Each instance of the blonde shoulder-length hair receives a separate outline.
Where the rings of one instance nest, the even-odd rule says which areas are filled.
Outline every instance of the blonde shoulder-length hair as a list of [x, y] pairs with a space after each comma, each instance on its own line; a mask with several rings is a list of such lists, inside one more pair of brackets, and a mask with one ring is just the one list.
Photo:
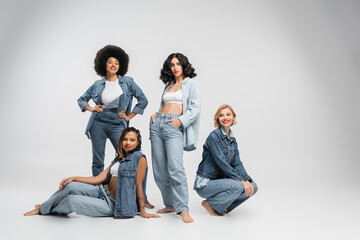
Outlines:
[[235, 125], [237, 123], [236, 120], [236, 114], [232, 107], [231, 106], [227, 104], [224, 104], [220, 106], [216, 112], [214, 116], [214, 127], [218, 128], [220, 125], [219, 120], [218, 122], [219, 116], [222, 110], [227, 108], [231, 110], [231, 111], [234, 116], [234, 120], [232, 125]]

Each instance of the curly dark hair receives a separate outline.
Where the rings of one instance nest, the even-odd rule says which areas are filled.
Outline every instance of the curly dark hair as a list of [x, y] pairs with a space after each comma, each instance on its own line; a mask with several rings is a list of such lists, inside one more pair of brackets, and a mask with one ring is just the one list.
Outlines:
[[96, 72], [99, 76], [104, 77], [106, 76], [106, 63], [109, 58], [112, 57], [116, 58], [119, 62], [119, 69], [117, 73], [119, 75], [123, 76], [128, 72], [129, 57], [125, 51], [119, 47], [112, 45], [107, 45], [98, 51], [94, 60], [94, 68]]
[[170, 84], [175, 81], [175, 78], [171, 71], [171, 60], [176, 57], [179, 61], [183, 69], [183, 73], [185, 77], [189, 77], [192, 78], [196, 76], [195, 70], [189, 62], [187, 57], [180, 53], [171, 53], [165, 61], [161, 70], [160, 78], [163, 82], [163, 83], [167, 85]]
[[139, 130], [133, 127], [128, 127], [124, 129], [120, 136], [118, 143], [118, 145], [116, 157], [117, 158], [120, 160], [124, 159], [126, 156], [127, 155], [122, 147], [122, 142], [126, 134], [130, 132], [135, 132], [137, 136], [138, 144], [136, 148], [129, 152], [129, 154], [136, 151], [141, 151], [142, 138]]

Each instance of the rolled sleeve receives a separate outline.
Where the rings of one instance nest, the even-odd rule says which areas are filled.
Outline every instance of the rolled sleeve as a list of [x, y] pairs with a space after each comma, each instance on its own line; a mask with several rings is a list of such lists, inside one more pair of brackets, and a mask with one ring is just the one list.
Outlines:
[[94, 86], [93, 84], [82, 96], [81, 95], [77, 101], [80, 108], [82, 112], [83, 112], [87, 111], [83, 108], [86, 106], [87, 106], [89, 101], [92, 97], [92, 93]]

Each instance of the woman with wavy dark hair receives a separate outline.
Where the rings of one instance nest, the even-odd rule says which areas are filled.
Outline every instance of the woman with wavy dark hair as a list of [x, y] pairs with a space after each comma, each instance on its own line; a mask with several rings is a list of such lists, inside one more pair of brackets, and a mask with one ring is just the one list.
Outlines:
[[63, 179], [60, 183], [59, 188], [48, 200], [41, 204], [35, 205], [35, 209], [24, 214], [26, 216], [30, 216], [39, 214], [43, 215], [58, 214], [69, 214], [74, 212], [81, 215], [97, 217], [105, 216], [124, 217], [133, 217], [138, 211], [145, 218], [159, 217], [158, 215], [147, 213], [145, 209], [146, 196], [145, 192], [147, 175], [147, 164], [146, 157], [141, 152], [141, 138], [140, 131], [132, 127], [124, 129], [119, 139], [117, 151], [117, 156], [112, 162], [110, 166], [98, 175], [93, 177], [71, 177]]
[[188, 188], [186, 176], [183, 164], [183, 150], [190, 151], [194, 150], [197, 144], [200, 116], [200, 107], [201, 103], [200, 88], [197, 82], [193, 79], [196, 75], [195, 70], [189, 62], [187, 57], [180, 53], [172, 53], [165, 61], [162, 68], [160, 78], [166, 86], [162, 95], [159, 112], [152, 115], [150, 121], [150, 134], [153, 170], [155, 181], [161, 192], [165, 207], [156, 213], [176, 212], [183, 218], [184, 223], [191, 223], [193, 220], [189, 213], [188, 202]]
[[[83, 112], [88, 111], [92, 112], [85, 133], [91, 139], [93, 156], [92, 163], [92, 172], [94, 177], [102, 172], [104, 168], [104, 162], [106, 139], [109, 138], [114, 148], [117, 149], [118, 140], [124, 128], [128, 126], [130, 120], [137, 114], [142, 114], [148, 103], [148, 101], [142, 90], [138, 86], [131, 77], [125, 75], [128, 69], [129, 57], [124, 50], [116, 46], [108, 45], [98, 51], [94, 63], [94, 68], [96, 73], [103, 78], [94, 82], [90, 87], [78, 100], [78, 104]], [[132, 103], [134, 96], [137, 100], [137, 103], [132, 110]], [[91, 107], [88, 102], [92, 99], [96, 106]]]

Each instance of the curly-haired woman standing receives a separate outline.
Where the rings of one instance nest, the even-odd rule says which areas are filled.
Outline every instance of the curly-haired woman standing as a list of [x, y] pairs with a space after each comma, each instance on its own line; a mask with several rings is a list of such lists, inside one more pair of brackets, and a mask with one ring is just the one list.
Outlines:
[[150, 135], [152, 154], [152, 162], [155, 181], [161, 192], [165, 207], [156, 213], [176, 212], [182, 216], [184, 223], [191, 223], [193, 220], [189, 213], [188, 202], [188, 188], [186, 176], [183, 164], [183, 150], [191, 151], [195, 149], [197, 144], [200, 117], [200, 107], [201, 103], [200, 92], [200, 88], [197, 82], [192, 78], [196, 76], [195, 70], [189, 62], [186, 56], [180, 53], [172, 53], [166, 60], [163, 65], [160, 78], [166, 86], [162, 95], [159, 112], [152, 115], [150, 120]]
[[[148, 103], [148, 101], [142, 90], [138, 86], [131, 77], [125, 75], [128, 69], [129, 58], [125, 51], [118, 47], [112, 45], [108, 45], [98, 51], [94, 63], [94, 67], [97, 74], [104, 79], [95, 81], [85, 93], [78, 99], [78, 103], [82, 111], [88, 111], [92, 112], [85, 133], [91, 139], [93, 156], [92, 167], [93, 177], [98, 175], [104, 170], [104, 162], [106, 139], [109, 138], [114, 148], [117, 149], [118, 140], [123, 130], [127, 127], [130, 120], [137, 114], [142, 114]], [[137, 103], [131, 111], [133, 97], [137, 98]], [[95, 104], [92, 108], [88, 103], [91, 98]]]

